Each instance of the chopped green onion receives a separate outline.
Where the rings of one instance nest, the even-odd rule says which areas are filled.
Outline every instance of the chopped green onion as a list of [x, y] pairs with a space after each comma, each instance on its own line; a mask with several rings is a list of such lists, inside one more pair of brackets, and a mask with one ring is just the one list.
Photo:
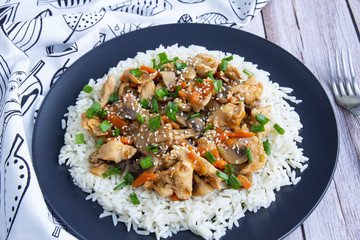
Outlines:
[[252, 162], [253, 164], [253, 159], [251, 149], [247, 147], [246, 149], [246, 153], [248, 158], [251, 164]]
[[181, 90], [181, 86], [177, 86], [175, 91], [172, 93], [170, 93], [170, 96], [175, 97], [179, 96], [178, 95], [178, 92]]
[[229, 177], [228, 182], [230, 186], [234, 189], [237, 189], [242, 186], [242, 185], [239, 180], [238, 180], [234, 174], [231, 174]]
[[214, 85], [214, 90], [217, 92], [221, 92], [222, 90], [222, 80], [213, 80], [212, 84]]
[[259, 113], [255, 115], [255, 119], [260, 123], [263, 125], [267, 124], [270, 120], [264, 115], [261, 113]]
[[159, 109], [158, 111], [158, 103], [156, 98], [155, 97], [154, 95], [152, 98], [152, 108], [153, 112], [158, 113]]
[[146, 147], [147, 151], [154, 153], [157, 153], [158, 151], [158, 146], [156, 145], [151, 145]]
[[223, 59], [221, 62], [220, 68], [220, 72], [221, 71], [225, 72], [227, 68], [228, 63], [229, 62]]
[[101, 110], [103, 111], [99, 111], [98, 114], [99, 118], [105, 118], [107, 114], [107, 111], [105, 110]]
[[112, 168], [108, 169], [105, 173], [102, 174], [102, 177], [105, 178], [109, 177], [111, 175], [121, 174], [121, 168], [119, 167], [115, 167], [117, 168]]
[[264, 132], [265, 130], [265, 129], [264, 125], [256, 125], [251, 127], [251, 131], [255, 133], [260, 132]]
[[176, 122], [177, 118], [176, 119], [176, 114], [179, 113], [179, 109], [178, 108], [179, 103], [175, 103], [171, 101], [169, 101], [165, 113], [171, 121]]
[[274, 128], [278, 133], [282, 135], [283, 133], [284, 135], [285, 131], [281, 126], [280, 128], [280, 125], [276, 123], [273, 127], [274, 127]]
[[120, 128], [115, 129], [112, 133], [112, 136], [116, 136], [120, 135]]
[[146, 169], [154, 165], [153, 164], [152, 158], [153, 157], [149, 156], [141, 160], [140, 161], [140, 166], [143, 168], [141, 169]]
[[220, 68], [220, 72], [221, 71], [225, 72], [227, 68], [228, 62], [229, 61], [233, 60], [233, 56], [232, 55], [226, 58], [223, 58], [221, 62]]
[[216, 159], [214, 155], [209, 151], [207, 151], [204, 155], [207, 160], [212, 164], [212, 163], [216, 162]]
[[124, 177], [124, 179], [127, 183], [128, 185], [132, 184], [132, 183], [134, 180], [134, 178], [132, 174], [128, 172], [127, 172]]
[[141, 123], [144, 123], [145, 121], [144, 117], [142, 117], [138, 112], [137, 116], [137, 120]]
[[175, 66], [177, 70], [180, 70], [188, 67], [189, 66], [185, 63], [179, 62], [175, 62]]
[[92, 87], [86, 84], [83, 88], [83, 91], [87, 93], [89, 93], [94, 89]]
[[216, 173], [217, 176], [225, 180], [226, 182], [229, 178], [229, 177], [226, 173], [222, 172], [219, 170], [217, 170]]
[[234, 166], [231, 164], [227, 164], [225, 167], [225, 173], [229, 174], [229, 175], [234, 173]]
[[270, 155], [271, 151], [271, 146], [269, 140], [267, 140], [263, 142], [263, 146], [264, 150], [267, 155]]
[[213, 80], [214, 81], [215, 80], [213, 76], [213, 71], [209, 71], [208, 73], [207, 71], [207, 76]]
[[82, 133], [77, 134], [75, 135], [76, 143], [79, 144], [85, 143], [84, 136], [84, 134]]
[[137, 197], [136, 193], [131, 193], [130, 196], [130, 198], [133, 204], [137, 205], [141, 203], [140, 202]]
[[244, 69], [243, 72], [248, 75], [250, 76], [254, 76], [254, 73], [253, 73], [246, 69]]
[[158, 67], [156, 63], [156, 60], [154, 59], [152, 59], [153, 67], [154, 69], [158, 69]]
[[100, 138], [96, 140], [96, 147], [99, 147], [103, 145], [105, 141], [105, 139], [104, 138]]
[[159, 61], [159, 66], [160, 66], [169, 62], [170, 62], [167, 57], [167, 54], [164, 52], [157, 54], [159, 58], [160, 62]]
[[213, 128], [212, 124], [208, 124], [210, 125], [204, 129], [203, 132], [206, 132], [208, 130], [212, 130]]
[[106, 132], [107, 131], [112, 127], [111, 123], [110, 123], [106, 120], [105, 120], [98, 126], [102, 132]]
[[137, 69], [133, 69], [129, 71], [130, 73], [136, 77], [140, 77], [142, 73], [138, 67]]
[[168, 96], [170, 95], [166, 87], [162, 88], [159, 88], [155, 90], [155, 94], [160, 98], [165, 98], [163, 97]]
[[152, 109], [154, 113], [158, 113], [159, 112], [157, 99], [156, 99], [154, 95], [152, 98]]
[[195, 113], [195, 114], [187, 116], [187, 120], [192, 118], [199, 117], [200, 117], [200, 113]]
[[226, 58], [224, 58], [221, 60], [228, 61], [232, 61], [233, 59], [233, 55], [230, 56]]
[[147, 109], [149, 107], [149, 103], [147, 99], [141, 99], [140, 102], [140, 104], [143, 109]]
[[178, 58], [180, 57], [174, 57], [172, 61], [175, 62], [181, 59]]
[[161, 126], [161, 116], [159, 115], [148, 119], [150, 129], [154, 131], [160, 128]]
[[200, 84], [203, 83], [203, 79], [199, 78], [197, 79], [194, 80], [194, 81]]
[[91, 107], [87, 109], [86, 114], [87, 118], [94, 118], [94, 115], [99, 114], [97, 113], [101, 110], [101, 106], [98, 102], [94, 101]]
[[118, 100], [118, 93], [119, 89], [118, 89], [113, 93], [111, 94], [108, 100], [111, 104], [112, 103]]
[[127, 183], [127, 181], [125, 181], [115, 187], [115, 188], [112, 189], [114, 190], [118, 190], [130, 184]]

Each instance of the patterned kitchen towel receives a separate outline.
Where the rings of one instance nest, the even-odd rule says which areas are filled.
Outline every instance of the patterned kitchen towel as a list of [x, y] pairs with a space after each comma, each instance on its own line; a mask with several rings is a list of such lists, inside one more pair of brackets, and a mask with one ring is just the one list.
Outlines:
[[0, 5], [0, 135], [0, 239], [75, 239], [66, 231], [66, 227], [60, 223], [47, 207], [38, 184], [31, 160], [31, 149], [33, 125], [42, 100], [52, 86], [67, 69], [75, 61], [85, 53], [100, 45], [104, 42], [128, 32], [158, 24], [173, 23], [206, 23], [238, 28], [247, 25], [256, 14], [266, 5], [269, 0], [116, 0], [101, 1], [97, 0], [39, 0], [35, 1], [3, 0]]

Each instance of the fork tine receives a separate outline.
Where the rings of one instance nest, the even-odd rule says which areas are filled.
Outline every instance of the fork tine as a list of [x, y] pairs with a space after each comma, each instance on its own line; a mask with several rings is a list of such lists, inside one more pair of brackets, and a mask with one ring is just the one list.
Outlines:
[[346, 94], [343, 81], [342, 78], [343, 78], [341, 72], [340, 66], [338, 53], [336, 51], [335, 55], [336, 59], [336, 65], [338, 81], [338, 86], [340, 90], [341, 95], [346, 95]]
[[342, 63], [343, 75], [345, 76], [343, 76], [345, 80], [345, 84], [347, 92], [350, 95], [354, 95], [354, 93], [352, 89], [352, 87], [350, 83], [350, 79], [348, 73], [346, 65], [345, 57], [343, 49], [341, 51], [341, 57]]
[[339, 95], [338, 89], [335, 81], [334, 71], [333, 71], [331, 58], [329, 50], [328, 51], [328, 61], [330, 76], [331, 80], [331, 84], [334, 95], [337, 96]]
[[350, 71], [351, 77], [351, 81], [353, 85], [354, 90], [355, 90], [356, 95], [360, 96], [360, 90], [357, 82], [355, 78], [355, 74], [352, 62], [352, 59], [349, 47], [347, 50], [348, 52], [348, 58]]

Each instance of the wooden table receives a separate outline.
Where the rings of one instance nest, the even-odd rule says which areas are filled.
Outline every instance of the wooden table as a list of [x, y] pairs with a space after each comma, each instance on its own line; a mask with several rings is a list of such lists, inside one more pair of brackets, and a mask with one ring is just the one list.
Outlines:
[[[333, 179], [324, 197], [317, 207], [301, 226], [284, 239], [289, 240], [300, 240], [360, 239], [360, 126], [354, 117], [348, 111], [336, 104], [330, 86], [330, 74], [328, 66], [328, 49], [334, 57], [336, 50], [351, 48], [353, 63], [359, 84], [360, 82], [360, 31], [360, 0], [313, 0], [309, 1], [301, 0], [271, 0], [266, 6], [244, 30], [262, 37], [280, 46], [295, 56], [308, 67], [317, 78], [327, 93], [333, 106], [337, 121], [339, 136], [339, 154], [337, 168]], [[317, 159], [310, 159], [311, 162]]]

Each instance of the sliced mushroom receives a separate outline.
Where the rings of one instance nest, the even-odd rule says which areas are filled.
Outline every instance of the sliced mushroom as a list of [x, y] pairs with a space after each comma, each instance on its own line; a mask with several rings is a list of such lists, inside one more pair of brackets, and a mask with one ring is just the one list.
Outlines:
[[148, 120], [146, 120], [134, 134], [134, 144], [139, 151], [145, 155], [148, 155], [152, 153], [147, 150], [148, 145], [149, 146], [154, 145], [159, 146], [161, 152], [166, 150], [171, 144], [173, 140], [173, 135], [174, 135], [172, 127], [170, 123], [164, 125], [159, 129], [154, 131], [149, 128], [148, 125]]
[[217, 147], [220, 154], [223, 159], [232, 164], [241, 164], [247, 162], [248, 160], [247, 154], [245, 148], [247, 147], [243, 146], [238, 146], [234, 143], [232, 146], [228, 146], [222, 143], [221, 144], [217, 144]]
[[161, 72], [161, 75], [164, 83], [167, 88], [169, 88], [173, 86], [175, 84], [176, 80], [176, 76], [174, 72], [170, 71], [165, 71]]
[[193, 178], [194, 182], [192, 195], [195, 196], [203, 196], [214, 191], [215, 188], [214, 187], [203, 180], [196, 174], [194, 174]]
[[140, 161], [145, 158], [145, 156], [138, 159], [137, 159], [131, 163], [129, 167], [129, 171], [133, 176], [135, 179], [137, 178], [145, 171], [153, 173], [157, 168], [159, 164], [159, 160], [155, 156], [151, 156], [153, 164], [154, 165], [147, 169], [143, 169], [140, 164]]
[[142, 108], [133, 94], [127, 93], [126, 93], [121, 100], [118, 101], [113, 104], [116, 110], [116, 113], [123, 119], [137, 120], [137, 115], [139, 114], [145, 117], [149, 116], [149, 111]]
[[183, 111], [186, 112], [190, 112], [191, 110], [191, 106], [188, 104], [184, 103], [181, 99], [177, 98], [175, 98], [174, 101], [176, 103], [178, 103], [178, 108]]
[[197, 117], [193, 117], [195, 118], [188, 119], [187, 122], [188, 126], [192, 128], [192, 129], [198, 133], [202, 133], [205, 127], [204, 121], [201, 118]]
[[110, 164], [103, 162], [101, 164], [97, 165], [93, 165], [89, 172], [94, 175], [100, 177], [105, 173], [106, 173], [106, 172], [111, 166]]
[[173, 130], [174, 134], [174, 140], [178, 140], [185, 139], [197, 136], [197, 134], [194, 129], [187, 128], [189, 129], [183, 129]]
[[125, 71], [125, 73], [127, 76], [127, 80], [136, 84], [142, 84], [146, 82], [150, 81], [156, 78], [157, 77], [157, 73], [150, 73], [150, 74], [146, 72], [141, 72], [140, 76], [138, 77], [134, 76], [130, 71], [130, 68], [129, 71]]

